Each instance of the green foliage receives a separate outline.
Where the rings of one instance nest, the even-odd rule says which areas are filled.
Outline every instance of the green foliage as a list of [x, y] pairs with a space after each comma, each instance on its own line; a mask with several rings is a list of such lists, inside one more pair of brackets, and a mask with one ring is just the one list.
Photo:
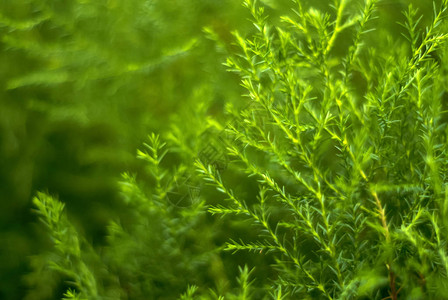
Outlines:
[[[29, 53], [31, 57], [44, 56], [53, 67], [19, 75], [4, 84], [9, 92], [58, 85], [62, 90], [50, 90], [48, 99], [56, 101], [65, 92], [75, 87], [96, 91], [101, 81], [125, 100], [134, 88], [140, 105], [147, 95], [168, 99], [165, 108], [156, 108], [154, 115], [177, 108], [169, 123], [156, 119], [165, 134], [151, 134], [137, 154], [139, 167], [123, 174], [118, 186], [121, 202], [113, 209], [122, 210], [110, 217], [103, 243], [93, 243], [60, 201], [46, 193], [38, 193], [33, 202], [37, 214], [48, 231], [52, 248], [31, 258], [32, 271], [26, 278], [31, 287], [26, 299], [443, 299], [448, 298], [448, 250], [447, 245], [448, 195], [447, 181], [448, 167], [447, 69], [448, 63], [447, 28], [448, 0], [431, 3], [376, 0], [292, 1], [242, 1], [251, 16], [252, 29], [235, 30], [231, 39], [218, 24], [206, 24], [201, 35], [179, 36], [175, 30], [192, 21], [192, 14], [186, 14], [172, 24], [159, 14], [175, 15], [175, 10], [188, 11], [191, 6], [177, 1], [172, 10], [158, 1], [136, 1], [73, 1], [72, 5], [60, 6], [56, 3], [36, 7], [36, 16], [19, 22], [0, 14], [2, 26], [12, 29], [4, 38], [10, 47]], [[46, 43], [34, 43], [35, 35], [22, 41], [20, 35], [40, 26], [56, 30], [71, 41], [52, 48]], [[245, 98], [234, 100], [234, 92], [213, 60], [226, 54], [225, 68], [239, 78]], [[218, 75], [193, 80], [198, 61]], [[156, 44], [168, 46], [146, 52], [140, 35], [150, 36]], [[191, 91], [177, 82], [171, 68], [185, 72], [180, 78], [195, 85]], [[146, 120], [143, 113], [119, 130], [132, 129]], [[124, 17], [116, 19], [100, 11], [122, 9]], [[135, 40], [137, 51], [119, 56]], [[116, 114], [127, 107], [127, 101], [117, 101]], [[218, 56], [207, 56], [207, 47], [213, 44]], [[109, 24], [92, 28], [86, 25], [93, 20]], [[41, 110], [48, 114], [59, 107], [52, 104]], [[144, 85], [145, 75], [155, 80], [147, 89]], [[94, 101], [99, 93], [87, 93], [87, 102]], [[166, 94], [162, 84], [177, 91]], [[224, 103], [214, 97], [229, 96]], [[181, 60], [190, 55], [197, 58], [191, 60]], [[167, 42], [178, 37], [176, 44]]]
[[[284, 24], [272, 27], [263, 8], [256, 1], [246, 0], [245, 5], [251, 11], [255, 32], [248, 39], [234, 33], [240, 51], [226, 60], [227, 67], [241, 76], [241, 84], [245, 89], [251, 105], [237, 114], [237, 120], [226, 127], [228, 154], [235, 160], [228, 173], [243, 169], [258, 186], [258, 198], [237, 195], [214, 167], [197, 162], [198, 170], [207, 182], [225, 195], [228, 204], [208, 208], [212, 214], [246, 216], [260, 230], [256, 240], [232, 240], [225, 246], [228, 251], [250, 251], [258, 254], [275, 256], [277, 275], [272, 277], [276, 286], [296, 297], [318, 299], [350, 299], [364, 296], [372, 299], [423, 298], [439, 299], [448, 297], [445, 232], [446, 208], [447, 130], [444, 106], [446, 79], [446, 26], [444, 22], [448, 7], [446, 1], [434, 5], [433, 21], [422, 31], [419, 26], [421, 19], [412, 5], [405, 13], [404, 35], [408, 42], [374, 33], [377, 1], [365, 1], [363, 8], [356, 13], [358, 2], [336, 1], [332, 13], [304, 7], [303, 1], [296, 1], [295, 16], [282, 17]], [[349, 31], [350, 41], [343, 45], [337, 45], [345, 31]], [[377, 51], [372, 44], [388, 46]]]
[[[141, 166], [133, 154], [148, 132], [165, 130], [178, 121], [176, 112], [187, 110], [202, 98], [213, 104], [217, 112], [223, 99], [235, 99], [240, 95], [235, 80], [214, 62], [224, 60], [224, 54], [214, 50], [214, 44], [203, 35], [202, 28], [207, 25], [223, 34], [238, 24], [234, 19], [238, 19], [244, 8], [230, 0], [217, 1], [109, 0], [69, 0], [65, 1], [29, 0], [1, 0], [0, 5], [0, 142], [0, 240], [5, 246], [0, 251], [0, 299], [24, 299], [27, 285], [21, 278], [29, 269], [28, 257], [48, 250], [48, 245], [41, 230], [34, 225], [34, 217], [31, 213], [32, 198], [36, 190], [45, 190], [58, 195], [66, 203], [72, 220], [95, 247], [104, 241], [105, 228], [110, 219], [121, 217], [122, 207], [116, 182], [120, 174], [126, 170], [132, 173], [139, 171]], [[42, 263], [34, 260], [33, 265], [39, 267]]]
[[[41, 221], [45, 224], [50, 233], [50, 237], [54, 247], [54, 251], [43, 258], [47, 267], [52, 270], [59, 272], [72, 280], [72, 285], [83, 292], [78, 295], [73, 290], [68, 290], [65, 296], [69, 299], [94, 299], [98, 297], [98, 290], [94, 274], [89, 268], [85, 258], [86, 253], [91, 251], [82, 251], [82, 239], [74, 227], [68, 220], [64, 212], [64, 204], [59, 201], [55, 198], [43, 193], [39, 193], [32, 201], [36, 207], [36, 211], [39, 216]], [[39, 270], [35, 276], [40, 276], [44, 270]], [[43, 286], [47, 282], [41, 282]]]
[[[172, 170], [166, 169], [160, 165], [167, 151], [157, 135], [149, 135], [149, 141], [145, 146], [146, 150], [138, 151], [138, 156], [146, 162], [149, 174], [154, 182], [154, 187], [148, 190], [138, 182], [136, 176], [127, 173], [123, 174], [120, 188], [131, 219], [120, 221], [112, 221], [108, 227], [107, 241], [108, 245], [97, 255], [91, 258], [91, 262], [84, 261], [78, 234], [63, 212], [64, 204], [52, 197], [41, 193], [33, 200], [42, 221], [48, 228], [54, 248], [51, 255], [43, 258], [48, 267], [70, 279], [69, 286], [73, 286], [78, 292], [68, 289], [64, 296], [68, 299], [121, 299], [125, 298], [136, 299], [170, 299], [179, 296], [188, 282], [200, 283], [206, 280], [204, 272], [199, 272], [203, 267], [204, 261], [213, 254], [206, 248], [208, 239], [200, 240], [210, 235], [209, 228], [197, 228], [198, 224], [204, 217], [204, 202], [192, 197], [188, 206], [180, 207], [178, 203], [173, 203], [168, 194], [177, 187], [176, 182], [188, 169], [184, 166]], [[104, 274], [93, 274], [94, 270], [103, 270]], [[189, 274], [189, 277], [181, 277], [177, 274]]]

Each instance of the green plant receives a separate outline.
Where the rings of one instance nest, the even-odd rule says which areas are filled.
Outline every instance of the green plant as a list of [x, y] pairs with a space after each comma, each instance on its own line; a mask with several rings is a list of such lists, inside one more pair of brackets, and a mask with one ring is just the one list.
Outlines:
[[[77, 295], [73, 290], [69, 289], [66, 294], [67, 299], [80, 299], [84, 298], [93, 299], [98, 297], [98, 287], [92, 270], [90, 270], [85, 258], [86, 254], [90, 252], [82, 249], [82, 244], [87, 245], [79, 235], [64, 213], [64, 204], [44, 193], [39, 193], [32, 201], [36, 207], [36, 211], [39, 215], [41, 220], [46, 226], [50, 233], [51, 240], [54, 245], [54, 250], [51, 254], [44, 256], [43, 260], [48, 267], [66, 276], [72, 280], [74, 286], [83, 291], [81, 295]], [[38, 276], [44, 273], [43, 268], [35, 271], [39, 271]], [[42, 284], [47, 284], [50, 282], [45, 282]]]
[[[421, 17], [418, 9], [411, 5], [403, 12], [398, 33], [380, 19], [384, 12], [381, 0], [350, 1], [336, 0], [331, 5], [314, 8], [299, 0], [293, 1], [294, 9], [278, 21], [268, 19], [265, 6], [254, 0], [245, 0], [244, 4], [251, 13], [256, 30], [247, 38], [235, 31], [236, 48], [221, 42], [220, 49], [230, 52], [225, 66], [240, 76], [248, 101], [240, 106], [227, 102], [227, 121], [216, 117], [202, 118], [212, 104], [202, 99], [193, 112], [180, 112], [167, 137], [171, 144], [168, 148], [157, 135], [151, 135], [145, 149], [138, 152], [149, 172], [137, 176], [126, 173], [120, 185], [123, 198], [128, 207], [127, 218], [110, 223], [106, 248], [95, 250], [79, 236], [62, 211], [63, 204], [48, 195], [38, 194], [34, 201], [42, 220], [48, 227], [55, 247], [53, 252], [35, 260], [35, 266], [46, 266], [61, 273], [75, 284], [64, 293], [67, 299], [135, 299], [343, 299], [448, 299], [447, 213], [448, 207], [447, 171], [448, 166], [446, 95], [448, 56], [446, 15], [448, 11], [448, 0], [434, 2], [432, 19]], [[217, 254], [215, 243], [224, 237], [228, 240], [223, 248], [234, 255]], [[208, 86], [197, 90], [196, 100], [210, 94]], [[221, 38], [212, 28], [205, 28], [206, 34], [217, 41]], [[194, 156], [197, 173], [212, 189], [203, 188], [194, 172]], [[200, 195], [190, 194], [190, 187], [202, 188]], [[184, 119], [191, 120], [192, 129], [184, 130]], [[222, 219], [205, 215], [206, 208], [212, 215], [221, 215]], [[219, 160], [232, 162], [225, 169]], [[216, 135], [220, 138], [210, 141], [205, 137]], [[222, 147], [229, 159], [222, 159]]]
[[363, 0], [363, 8], [357, 12], [358, 1], [335, 0], [333, 9], [327, 12], [304, 6], [303, 1], [295, 1], [294, 16], [282, 17], [283, 24], [271, 26], [262, 6], [251, 0], [243, 2], [251, 12], [256, 31], [250, 38], [244, 38], [237, 32], [233, 33], [240, 51], [227, 59], [227, 67], [241, 76], [241, 83], [251, 104], [249, 109], [229, 112], [238, 119], [226, 128], [228, 153], [234, 160], [228, 171], [238, 175], [243, 169], [258, 186], [259, 195], [238, 195], [213, 167], [198, 161], [198, 169], [206, 181], [226, 196], [228, 204], [209, 207], [211, 214], [246, 216], [260, 229], [257, 240], [230, 240], [225, 249], [234, 252], [247, 250], [259, 255], [273, 256], [278, 274], [272, 276], [273, 284], [295, 297], [314, 299], [350, 299], [364, 297], [371, 299], [444, 299], [448, 297], [446, 228], [448, 192], [446, 183], [448, 146], [445, 108], [447, 48], [444, 43], [447, 37], [445, 20], [448, 2], [435, 3], [432, 22], [423, 27], [417, 10], [410, 4], [402, 24], [404, 39], [396, 38], [375, 19], [377, 8], [381, 1]]
[[[184, 199], [169, 194], [179, 188], [180, 180], [189, 169], [183, 164], [174, 169], [162, 165], [168, 151], [158, 135], [149, 135], [149, 140], [144, 149], [138, 151], [138, 157], [144, 161], [147, 168], [147, 175], [139, 174], [152, 184], [142, 185], [135, 176], [128, 173], [123, 174], [120, 188], [123, 200], [127, 207], [126, 219], [109, 222], [107, 233], [107, 245], [101, 249], [99, 253], [94, 251], [89, 243], [83, 239], [68, 219], [64, 211], [64, 204], [55, 198], [40, 192], [33, 200], [39, 217], [49, 230], [54, 250], [33, 259], [38, 267], [28, 280], [34, 283], [34, 291], [27, 296], [31, 299], [42, 296], [40, 289], [49, 284], [48, 273], [57, 273], [68, 279], [68, 289], [64, 296], [68, 299], [170, 299], [181, 294], [189, 282], [197, 284], [208, 281], [205, 277], [207, 272], [199, 272], [209, 257], [214, 255], [206, 237], [211, 234], [209, 227], [197, 228], [198, 223], [204, 222], [204, 202], [193, 195]], [[43, 297], [48, 297], [55, 290], [51, 290]], [[177, 276], [180, 274], [189, 274], [188, 277]]]
[[201, 97], [220, 103], [221, 99], [238, 98], [237, 86], [219, 65], [207, 62], [222, 59], [211, 42], [202, 37], [202, 28], [205, 24], [227, 32], [227, 21], [237, 18], [242, 10], [235, 1], [94, 0], [22, 0], [5, 0], [0, 2], [0, 154], [0, 239], [5, 246], [0, 249], [0, 299], [24, 299], [27, 290], [25, 282], [21, 281], [23, 274], [30, 271], [27, 257], [47, 250], [43, 232], [32, 223], [31, 199], [36, 190], [47, 190], [52, 194], [58, 194], [68, 208], [70, 219], [82, 227], [83, 235], [96, 246], [103, 243], [106, 225], [110, 219], [117, 219], [123, 210], [116, 183], [118, 174], [125, 170], [134, 174], [141, 166], [132, 154], [147, 132], [167, 128], [176, 112], [197, 102], [194, 95], [204, 86], [208, 87]]

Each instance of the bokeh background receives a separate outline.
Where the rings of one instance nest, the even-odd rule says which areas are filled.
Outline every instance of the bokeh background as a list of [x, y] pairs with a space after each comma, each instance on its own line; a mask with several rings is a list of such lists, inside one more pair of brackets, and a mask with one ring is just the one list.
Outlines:
[[[238, 79], [234, 74], [228, 73], [222, 64], [232, 47], [232, 31], [237, 30], [244, 35], [252, 30], [248, 13], [239, 0], [26, 0], [1, 0], [0, 5], [0, 299], [24, 299], [27, 290], [26, 274], [30, 271], [29, 258], [46, 250], [51, 246], [32, 211], [31, 199], [39, 189], [57, 195], [66, 203], [69, 217], [94, 245], [103, 245], [106, 224], [113, 218], [121, 218], [120, 197], [117, 191], [117, 181], [122, 171], [138, 172], [142, 165], [134, 155], [149, 132], [169, 132], [175, 123], [186, 131], [194, 131], [186, 113], [206, 103], [204, 115], [225, 120], [225, 105], [244, 101]], [[403, 20], [401, 12], [410, 2], [423, 13], [422, 27], [431, 17], [432, 1], [380, 0], [380, 28], [388, 28], [400, 39], [402, 30], [398, 22]], [[262, 2], [275, 25], [279, 15], [291, 14], [292, 0], [267, 0]], [[331, 12], [327, 0], [309, 0], [302, 3]]]

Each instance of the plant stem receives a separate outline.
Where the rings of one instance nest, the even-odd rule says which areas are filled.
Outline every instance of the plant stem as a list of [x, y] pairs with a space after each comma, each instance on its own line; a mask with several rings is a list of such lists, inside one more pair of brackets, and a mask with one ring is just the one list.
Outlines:
[[[391, 243], [390, 231], [389, 230], [385, 213], [385, 210], [382, 205], [380, 200], [379, 199], [377, 194], [376, 191], [371, 191], [371, 193], [375, 200], [378, 210], [382, 226], [384, 230], [385, 239], [387, 244]], [[392, 271], [391, 267], [391, 263], [390, 261], [386, 263], [386, 264], [389, 274], [390, 296], [384, 299], [388, 299], [397, 300], [398, 298], [398, 294], [399, 290], [396, 289], [396, 276], [394, 272]]]

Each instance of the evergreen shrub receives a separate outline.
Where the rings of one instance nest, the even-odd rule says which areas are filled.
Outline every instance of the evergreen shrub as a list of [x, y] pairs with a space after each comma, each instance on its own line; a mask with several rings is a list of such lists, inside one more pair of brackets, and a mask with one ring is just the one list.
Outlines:
[[[447, 72], [446, 19], [448, 0], [433, 2], [432, 17], [422, 17], [419, 9], [410, 4], [403, 12], [398, 35], [381, 18], [388, 1], [374, 0], [357, 1], [339, 0], [331, 1], [331, 5], [315, 8], [300, 0], [294, 1], [294, 9], [277, 21], [268, 19], [265, 5], [254, 0], [245, 0], [244, 4], [251, 13], [254, 30], [247, 38], [234, 31], [235, 46], [224, 47], [229, 54], [225, 64], [229, 70], [239, 75], [246, 96], [240, 105], [229, 103], [226, 107], [228, 119], [223, 121], [211, 117], [191, 135], [198, 142], [188, 143], [179, 126], [166, 135], [167, 146], [158, 135], [151, 135], [147, 147], [138, 154], [146, 163], [152, 179], [145, 184], [128, 174], [123, 176], [122, 193], [133, 217], [126, 225], [115, 222], [108, 227], [108, 246], [99, 253], [94, 251], [72, 227], [65, 216], [61, 202], [45, 194], [38, 194], [34, 201], [39, 215], [48, 228], [55, 246], [54, 252], [46, 256], [45, 263], [71, 280], [74, 286], [65, 293], [65, 299], [316, 299], [448, 299], [447, 221], [448, 217], [448, 157], [446, 101]], [[222, 249], [234, 255], [219, 254], [213, 244], [227, 234], [229, 238]], [[168, 193], [190, 193], [188, 200], [173, 202]], [[199, 140], [203, 132], [211, 132], [215, 140]], [[206, 34], [219, 40], [219, 35], [207, 27]], [[228, 287], [219, 287], [219, 281], [229, 279]], [[202, 189], [193, 195], [191, 186]], [[213, 277], [210, 270], [220, 268]], [[191, 163], [195, 156], [195, 173]]]

